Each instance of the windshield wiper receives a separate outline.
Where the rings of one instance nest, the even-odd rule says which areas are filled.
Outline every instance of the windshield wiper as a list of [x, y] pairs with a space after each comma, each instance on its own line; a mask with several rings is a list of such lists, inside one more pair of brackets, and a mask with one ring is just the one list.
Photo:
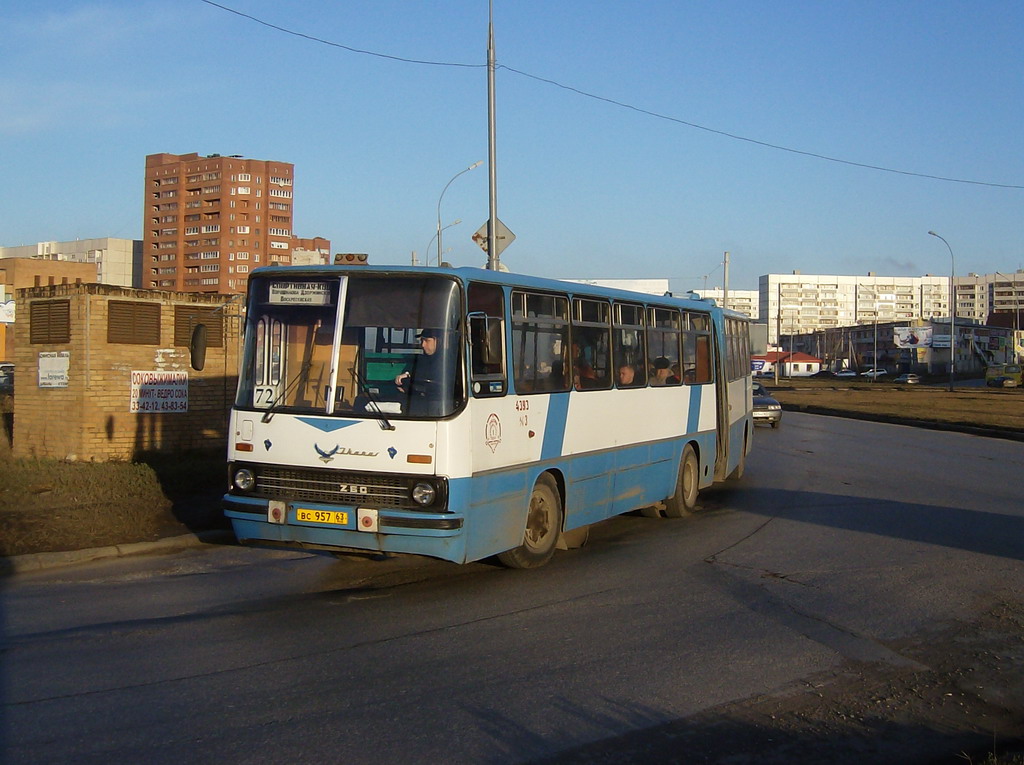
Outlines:
[[305, 361], [302, 365], [299, 371], [287, 386], [279, 397], [271, 405], [262, 416], [261, 422], [266, 423], [270, 422], [274, 413], [278, 410], [283, 401], [287, 400], [289, 394], [300, 380], [308, 379], [308, 375], [312, 365], [312, 361]]
[[366, 396], [369, 402], [373, 407], [372, 411], [367, 407], [366, 411], [371, 411], [379, 416], [379, 422], [382, 429], [392, 431], [395, 429], [381, 408], [371, 389], [354, 366], [350, 368], [353, 377], [359, 385], [360, 389]]

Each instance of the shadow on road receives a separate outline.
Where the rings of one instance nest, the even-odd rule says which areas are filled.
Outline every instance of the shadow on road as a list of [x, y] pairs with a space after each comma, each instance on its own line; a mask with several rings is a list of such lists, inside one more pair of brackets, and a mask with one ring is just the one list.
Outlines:
[[776, 518], [919, 542], [1016, 560], [1024, 560], [1024, 517], [991, 512], [898, 501], [851, 497], [832, 494], [775, 489], [754, 489], [744, 492], [742, 506], [744, 511]]

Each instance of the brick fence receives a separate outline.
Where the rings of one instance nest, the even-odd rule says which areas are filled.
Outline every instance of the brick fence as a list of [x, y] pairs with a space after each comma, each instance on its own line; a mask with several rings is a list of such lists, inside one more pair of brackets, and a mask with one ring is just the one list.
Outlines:
[[[236, 386], [241, 312], [240, 300], [228, 296], [132, 289], [96, 283], [25, 288], [17, 291], [15, 333], [16, 393], [14, 400], [13, 456], [99, 461], [136, 459], [153, 454], [174, 454], [225, 447], [228, 413]], [[188, 340], [193, 326], [200, 321], [208, 326], [210, 342], [203, 372], [190, 368]]]

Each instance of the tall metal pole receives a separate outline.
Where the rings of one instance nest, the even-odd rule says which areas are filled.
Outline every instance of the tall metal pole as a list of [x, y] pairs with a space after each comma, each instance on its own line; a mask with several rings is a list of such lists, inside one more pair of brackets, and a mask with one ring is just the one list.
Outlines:
[[487, 266], [488, 270], [499, 270], [500, 263], [497, 251], [497, 192], [496, 169], [495, 86], [495, 54], [493, 24], [493, 0], [489, 1], [489, 11], [487, 61], [488, 81], [488, 151], [489, 173], [489, 201], [488, 240], [488, 261]]
[[949, 251], [951, 258], [950, 295], [950, 353], [949, 376], [949, 391], [953, 393], [954, 387], [955, 360], [956, 344], [956, 328], [955, 323], [956, 315], [955, 292], [954, 280], [955, 272], [955, 263], [952, 249], [948, 242], [941, 236], [933, 231], [928, 231], [928, 234], [936, 237], [943, 241]]
[[729, 253], [727, 250], [724, 254], [723, 269], [724, 267], [723, 286], [723, 300], [722, 305], [723, 309], [728, 309], [729, 273]]

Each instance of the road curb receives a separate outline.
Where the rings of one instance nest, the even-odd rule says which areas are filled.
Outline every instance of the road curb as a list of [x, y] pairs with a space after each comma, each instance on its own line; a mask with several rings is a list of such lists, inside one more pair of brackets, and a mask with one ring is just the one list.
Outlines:
[[150, 542], [138, 542], [68, 551], [35, 553], [8, 557], [0, 562], [0, 567], [8, 574], [26, 573], [64, 567], [86, 562], [139, 555], [178, 551], [207, 544], [231, 544], [236, 542], [233, 532], [229, 530], [210, 530], [165, 538]]

